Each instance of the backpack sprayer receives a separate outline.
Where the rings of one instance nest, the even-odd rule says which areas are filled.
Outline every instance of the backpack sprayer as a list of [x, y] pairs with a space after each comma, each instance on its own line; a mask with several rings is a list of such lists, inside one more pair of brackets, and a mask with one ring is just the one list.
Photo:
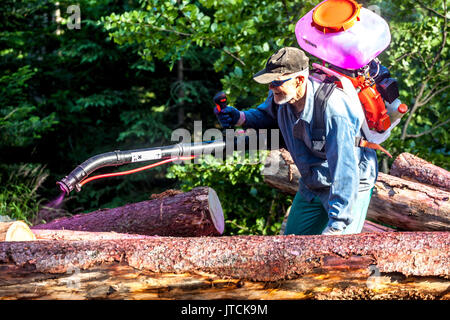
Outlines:
[[400, 122], [400, 118], [408, 111], [408, 107], [398, 99], [399, 95], [397, 81], [391, 77], [388, 69], [382, 66], [376, 57], [389, 45], [391, 38], [388, 25], [382, 18], [373, 12], [364, 8], [354, 0], [324, 0], [299, 20], [296, 25], [295, 32], [298, 44], [304, 50], [323, 61], [323, 66], [313, 62], [311, 76], [315, 80], [321, 82], [327, 81], [333, 82], [348, 95], [354, 107], [354, 111], [362, 120], [362, 130], [367, 140], [378, 149], [388, 153], [379, 145], [388, 138], [393, 128]]

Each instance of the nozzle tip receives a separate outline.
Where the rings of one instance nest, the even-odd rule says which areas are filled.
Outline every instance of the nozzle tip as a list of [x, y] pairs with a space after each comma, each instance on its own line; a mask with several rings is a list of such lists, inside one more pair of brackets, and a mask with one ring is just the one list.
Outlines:
[[62, 182], [59, 181], [55, 183], [59, 186], [60, 190], [66, 194], [69, 194], [70, 192], [69, 188]]

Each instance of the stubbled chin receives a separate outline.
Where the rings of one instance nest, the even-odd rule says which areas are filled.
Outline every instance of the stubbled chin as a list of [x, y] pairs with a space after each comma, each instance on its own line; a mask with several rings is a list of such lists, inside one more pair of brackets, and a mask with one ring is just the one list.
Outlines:
[[278, 96], [274, 94], [274, 102], [277, 104], [282, 104], [286, 103], [292, 99], [287, 99], [287, 97], [283, 95]]

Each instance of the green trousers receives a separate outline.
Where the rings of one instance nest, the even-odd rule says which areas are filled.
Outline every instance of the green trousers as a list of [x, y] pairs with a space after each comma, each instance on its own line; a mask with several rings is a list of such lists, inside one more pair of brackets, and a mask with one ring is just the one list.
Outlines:
[[[314, 235], [321, 234], [326, 227], [329, 221], [328, 214], [318, 197], [316, 197], [310, 202], [306, 201], [298, 192], [293, 201], [286, 225], [285, 231], [285, 235], [291, 234], [300, 235]], [[359, 192], [356, 201], [352, 208], [353, 214], [353, 221], [348, 225], [344, 231], [344, 234], [353, 234], [360, 233], [363, 227], [371, 197], [373, 188], [364, 192]]]

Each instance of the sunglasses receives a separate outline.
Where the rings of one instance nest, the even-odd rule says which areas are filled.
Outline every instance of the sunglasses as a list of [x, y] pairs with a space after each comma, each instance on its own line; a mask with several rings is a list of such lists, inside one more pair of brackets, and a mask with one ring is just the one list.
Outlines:
[[286, 82], [292, 79], [293, 78], [287, 78], [289, 79], [279, 80], [275, 80], [271, 82], [271, 84], [273, 87], [277, 87], [281, 86]]

